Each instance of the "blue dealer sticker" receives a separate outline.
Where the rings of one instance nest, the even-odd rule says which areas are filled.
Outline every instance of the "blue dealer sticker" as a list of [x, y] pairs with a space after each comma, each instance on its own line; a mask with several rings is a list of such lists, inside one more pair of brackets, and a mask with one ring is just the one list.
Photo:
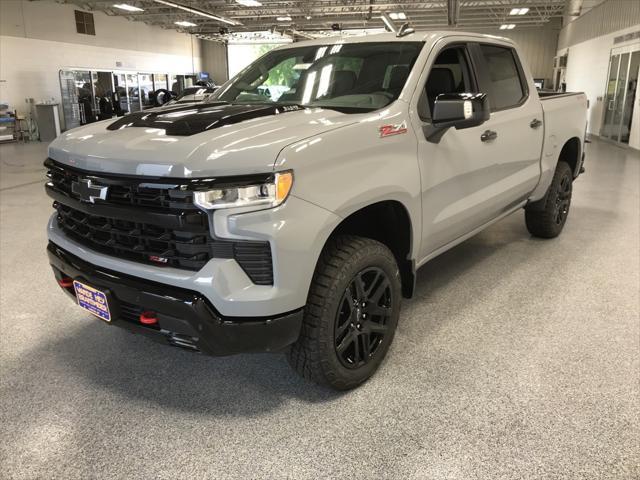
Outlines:
[[94, 288], [77, 281], [73, 282], [78, 305], [104, 321], [110, 322], [111, 321], [109, 308], [106, 295], [102, 292]]

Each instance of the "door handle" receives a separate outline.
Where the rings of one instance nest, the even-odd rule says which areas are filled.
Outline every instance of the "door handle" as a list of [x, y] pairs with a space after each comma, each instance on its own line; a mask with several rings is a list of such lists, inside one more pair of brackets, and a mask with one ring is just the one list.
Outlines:
[[536, 129], [542, 126], [543, 122], [540, 120], [536, 118], [530, 122], [530, 126], [532, 129]]
[[498, 135], [497, 132], [490, 130], [486, 130], [481, 136], [480, 138], [482, 142], [485, 142], [490, 141], [496, 139]]

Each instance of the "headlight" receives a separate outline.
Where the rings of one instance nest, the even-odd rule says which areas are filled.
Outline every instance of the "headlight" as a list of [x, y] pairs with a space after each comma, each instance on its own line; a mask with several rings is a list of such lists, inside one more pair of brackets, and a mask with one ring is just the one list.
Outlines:
[[272, 178], [267, 181], [255, 184], [247, 184], [235, 186], [229, 185], [204, 191], [198, 191], [194, 192], [194, 204], [202, 208], [207, 209], [237, 208], [240, 207], [259, 207], [272, 208], [282, 204], [287, 197], [292, 187], [293, 181], [293, 172], [288, 171], [275, 173]]

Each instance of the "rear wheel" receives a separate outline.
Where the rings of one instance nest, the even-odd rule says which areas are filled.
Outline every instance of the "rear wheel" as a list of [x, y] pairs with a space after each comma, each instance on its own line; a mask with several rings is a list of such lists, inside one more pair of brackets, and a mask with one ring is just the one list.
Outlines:
[[289, 350], [288, 359], [293, 368], [304, 377], [336, 389], [344, 390], [356, 387], [373, 375], [383, 360], [392, 341], [399, 316], [401, 289], [399, 270], [394, 256], [386, 246], [374, 240], [352, 236], [338, 236], [328, 244], [320, 258], [310, 290], [300, 338]]
[[558, 236], [561, 232], [566, 222], [569, 212], [571, 202], [572, 192], [573, 173], [570, 166], [565, 161], [559, 161], [552, 182], [547, 193], [544, 198], [525, 207], [525, 220], [528, 231], [535, 236], [543, 238], [553, 238]]

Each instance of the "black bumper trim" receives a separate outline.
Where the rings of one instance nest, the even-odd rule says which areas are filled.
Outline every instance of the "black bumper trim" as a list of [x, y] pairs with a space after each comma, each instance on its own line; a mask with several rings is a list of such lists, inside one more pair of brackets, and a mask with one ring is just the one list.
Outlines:
[[[302, 309], [274, 316], [256, 317], [223, 317], [200, 293], [138, 278], [113, 271], [88, 263], [50, 242], [46, 250], [57, 280], [67, 277], [85, 282], [107, 293], [112, 315], [111, 325], [122, 327], [135, 333], [139, 333], [158, 341], [211, 355], [228, 355], [245, 352], [269, 352], [281, 350], [298, 340], [302, 322]], [[129, 313], [136, 308], [157, 312], [158, 326], [147, 326], [140, 323]], [[73, 288], [66, 288], [66, 292], [74, 297]]]

